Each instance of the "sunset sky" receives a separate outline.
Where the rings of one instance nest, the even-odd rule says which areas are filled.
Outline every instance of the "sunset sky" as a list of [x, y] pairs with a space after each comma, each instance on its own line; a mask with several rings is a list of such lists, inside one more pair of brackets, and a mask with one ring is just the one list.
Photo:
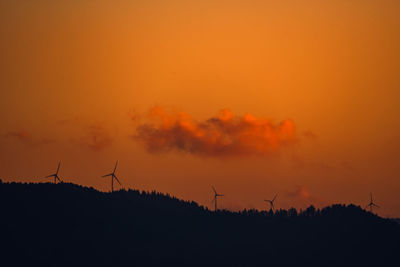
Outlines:
[[106, 191], [110, 190], [110, 181], [100, 177], [112, 171], [115, 161], [120, 160], [117, 174], [126, 189], [154, 190], [167, 193], [211, 207], [212, 185], [225, 196], [219, 202], [220, 207], [233, 210], [248, 208], [267, 209], [267, 204], [262, 200], [272, 198], [277, 192], [276, 208], [303, 208], [311, 204], [320, 207], [334, 203], [352, 203], [364, 206], [368, 204], [370, 191], [381, 208], [376, 210], [380, 216], [400, 217], [400, 0], [312, 0], [240, 1], [230, 0], [174, 1], [164, 0], [130, 1], [49, 0], [31, 1], [0, 0], [0, 178], [7, 181], [41, 182], [50, 181], [42, 177], [53, 173], [61, 159], [60, 177], [66, 181], [94, 187]]

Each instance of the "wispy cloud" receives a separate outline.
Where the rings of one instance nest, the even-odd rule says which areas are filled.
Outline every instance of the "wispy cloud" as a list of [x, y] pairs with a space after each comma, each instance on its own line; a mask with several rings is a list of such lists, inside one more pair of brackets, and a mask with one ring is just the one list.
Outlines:
[[294, 189], [294, 190], [287, 192], [286, 195], [289, 198], [297, 204], [301, 206], [306, 206], [310, 205], [319, 206], [325, 206], [329, 203], [323, 199], [310, 193], [309, 189], [306, 186], [302, 185], [296, 185]]
[[99, 124], [94, 124], [96, 125], [91, 125], [87, 127], [87, 134], [82, 137], [78, 139], [72, 139], [72, 141], [77, 142], [79, 145], [84, 146], [88, 148], [93, 151], [100, 151], [109, 146], [113, 143], [113, 139], [110, 134], [103, 126]]
[[303, 131], [303, 136], [309, 139], [310, 139], [314, 140], [318, 138], [318, 136], [314, 133], [311, 131], [305, 131], [304, 133]]
[[49, 144], [55, 142], [53, 139], [43, 138], [34, 138], [31, 133], [26, 130], [22, 129], [23, 130], [16, 131], [12, 131], [8, 132], [2, 136], [8, 139], [13, 139], [23, 144], [30, 146], [36, 146]]
[[238, 116], [234, 114], [228, 109], [221, 110], [218, 115], [210, 118], [204, 121], [197, 121], [190, 117], [187, 113], [181, 112], [168, 112], [164, 109], [160, 107], [155, 107], [150, 110], [147, 117], [147, 121], [138, 125], [136, 129], [136, 133], [132, 136], [133, 139], [145, 145], [146, 149], [150, 152], [154, 153], [158, 152], [179, 151], [186, 152], [197, 156], [212, 157], [244, 156], [251, 155], [266, 156], [276, 151], [285, 146], [292, 145], [297, 142], [296, 131], [294, 123], [290, 120], [284, 120], [279, 123], [274, 123], [268, 119], [258, 118], [250, 114], [242, 116]]
[[24, 130], [19, 130], [21, 131], [12, 131], [5, 134], [5, 137], [13, 138], [21, 142], [28, 143], [32, 142], [32, 137], [30, 133], [28, 131]]
[[79, 117], [77, 116], [76, 116], [69, 118], [65, 118], [57, 120], [56, 123], [56, 124], [61, 125], [65, 125], [69, 124], [76, 123], [79, 121]]

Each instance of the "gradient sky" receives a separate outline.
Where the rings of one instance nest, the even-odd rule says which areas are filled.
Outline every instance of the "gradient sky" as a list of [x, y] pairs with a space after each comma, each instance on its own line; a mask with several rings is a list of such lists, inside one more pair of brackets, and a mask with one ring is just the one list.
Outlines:
[[[17, 1], [0, 0], [0, 177], [6, 181], [47, 181], [41, 177], [54, 173], [58, 160], [62, 161], [60, 175], [65, 180], [109, 191], [109, 181], [99, 177], [111, 171], [117, 158], [120, 164], [117, 173], [125, 188], [162, 191], [209, 206], [212, 198], [211, 184], [226, 196], [219, 203], [223, 209], [267, 208], [264, 200], [278, 193], [276, 206], [304, 208], [311, 203], [319, 207], [333, 203], [352, 203], [365, 206], [372, 191], [382, 216], [400, 216], [400, 0], [268, 1], [166, 1], [117, 1]], [[290, 121], [296, 128], [282, 139], [281, 124]], [[218, 124], [225, 113], [220, 110], [232, 111], [233, 124]], [[164, 111], [168, 122], [161, 123], [150, 113], [156, 109]], [[224, 145], [226, 140], [236, 140], [227, 154]], [[266, 138], [262, 129], [266, 124], [273, 134]], [[215, 134], [224, 138], [224, 142], [213, 142]], [[190, 149], [177, 145], [182, 140], [190, 145]], [[156, 131], [138, 131], [145, 126]], [[273, 148], [268, 142], [280, 139]], [[208, 137], [199, 141], [199, 134]], [[179, 124], [179, 130], [170, 126]]]

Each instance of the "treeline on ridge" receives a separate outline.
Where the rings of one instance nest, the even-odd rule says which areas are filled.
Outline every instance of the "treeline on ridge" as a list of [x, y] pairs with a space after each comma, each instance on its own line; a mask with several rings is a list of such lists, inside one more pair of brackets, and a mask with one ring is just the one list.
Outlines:
[[68, 183], [55, 184], [47, 183], [34, 184], [12, 183], [0, 183], [1, 233], [1, 248], [2, 258], [12, 262], [16, 265], [37, 264], [44, 266], [85, 266], [89, 265], [108, 266], [314, 266], [349, 266], [354, 265], [379, 266], [396, 262], [399, 249], [400, 231], [399, 225], [391, 220], [382, 218], [353, 205], [333, 205], [319, 210], [311, 206], [301, 212], [295, 209], [271, 211], [245, 210], [238, 212], [223, 210], [216, 212], [210, 210], [191, 201], [184, 201], [168, 195], [155, 192], [142, 192], [135, 190], [122, 190], [111, 193], [106, 193], [90, 188]]

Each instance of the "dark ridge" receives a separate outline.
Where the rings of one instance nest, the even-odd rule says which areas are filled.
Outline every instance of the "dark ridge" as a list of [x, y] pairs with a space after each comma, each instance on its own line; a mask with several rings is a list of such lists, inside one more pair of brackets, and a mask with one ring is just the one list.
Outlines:
[[293, 209], [270, 212], [254, 210], [244, 210], [240, 212], [221, 211], [213, 212], [193, 202], [180, 200], [171, 196], [155, 192], [140, 192], [136, 190], [123, 190], [112, 193], [106, 193], [90, 188], [68, 183], [57, 184], [45, 183], [36, 184], [4, 183], [0, 182], [0, 209], [1, 213], [0, 228], [0, 251], [1, 261], [8, 264], [1, 266], [270, 266], [383, 266], [398, 263], [398, 253], [400, 249], [400, 226], [393, 220], [381, 218], [354, 205], [334, 205], [317, 210], [312, 206], [301, 212]]

